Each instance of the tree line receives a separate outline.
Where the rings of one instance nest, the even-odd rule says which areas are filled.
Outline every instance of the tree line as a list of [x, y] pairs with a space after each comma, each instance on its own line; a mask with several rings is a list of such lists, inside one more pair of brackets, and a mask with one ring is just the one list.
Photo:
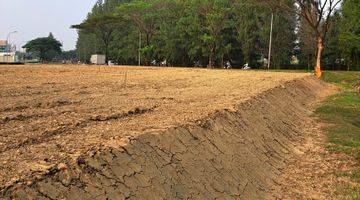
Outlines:
[[[153, 60], [160, 61], [165, 60], [173, 66], [194, 66], [223, 67], [228, 60], [235, 67], [240, 67], [247, 63], [254, 68], [263, 68], [267, 62], [270, 30], [271, 14], [274, 14], [273, 28], [272, 55], [271, 63], [273, 69], [313, 69], [316, 65], [319, 54], [324, 68], [328, 69], [359, 70], [359, 17], [359, 5], [357, 0], [345, 0], [336, 5], [331, 5], [331, 12], [327, 11], [329, 4], [327, 0], [280, 0], [276, 1], [268, 0], [263, 1], [251, 0], [99, 0], [82, 23], [72, 27], [78, 29], [78, 39], [76, 48], [77, 58], [84, 62], [88, 62], [92, 54], [105, 54], [108, 60], [112, 60], [119, 64], [138, 65], [140, 60], [142, 65], [151, 65]], [[322, 41], [318, 43], [320, 34]]]

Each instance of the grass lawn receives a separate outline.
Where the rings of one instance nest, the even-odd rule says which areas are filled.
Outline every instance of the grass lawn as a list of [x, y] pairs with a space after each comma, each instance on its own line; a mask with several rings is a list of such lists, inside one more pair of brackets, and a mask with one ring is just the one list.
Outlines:
[[[316, 114], [325, 122], [331, 124], [325, 130], [328, 136], [328, 141], [327, 148], [331, 151], [345, 153], [355, 158], [359, 165], [359, 167], [354, 171], [348, 174], [342, 174], [353, 179], [353, 181], [360, 184], [360, 93], [356, 90], [354, 85], [360, 83], [360, 72], [325, 72], [322, 79], [327, 82], [331, 82], [337, 85], [342, 89], [340, 93], [332, 96], [324, 102], [325, 103], [316, 110]], [[351, 199], [356, 199], [360, 198], [360, 187], [352, 186], [348, 185], [341, 188], [340, 187], [341, 193], [347, 193]]]

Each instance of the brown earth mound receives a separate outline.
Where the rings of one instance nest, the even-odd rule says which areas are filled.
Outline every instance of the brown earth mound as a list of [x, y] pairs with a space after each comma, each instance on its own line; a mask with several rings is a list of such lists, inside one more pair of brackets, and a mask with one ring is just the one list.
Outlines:
[[[76, 161], [59, 164], [43, 170], [35, 178], [17, 181], [3, 188], [0, 194], [6, 199], [31, 199], [35, 197], [41, 199], [215, 199], [262, 199], [268, 194], [280, 175], [302, 134], [302, 129], [311, 113], [313, 103], [324, 94], [328, 87], [321, 82], [311, 77], [305, 77], [287, 83], [261, 93], [237, 105], [234, 110], [220, 110], [195, 124], [172, 127], [166, 130], [156, 130], [130, 137], [125, 141], [89, 150], [77, 157]], [[97, 116], [93, 120], [105, 120], [105, 116]]]
[[26, 65], [22, 66], [0, 66], [0, 188], [21, 180], [26, 180], [60, 163], [67, 163], [72, 161], [89, 150], [105, 146], [118, 147], [120, 143], [126, 142], [126, 138], [133, 137], [147, 132], [164, 131], [169, 128], [195, 122], [200, 119], [204, 118], [218, 110], [229, 109], [233, 110], [233, 105], [255, 96], [260, 93], [295, 79], [310, 76], [305, 73], [275, 73], [259, 71], [221, 70], [208, 70], [184, 68], [113, 67], [95, 67], [72, 65]]

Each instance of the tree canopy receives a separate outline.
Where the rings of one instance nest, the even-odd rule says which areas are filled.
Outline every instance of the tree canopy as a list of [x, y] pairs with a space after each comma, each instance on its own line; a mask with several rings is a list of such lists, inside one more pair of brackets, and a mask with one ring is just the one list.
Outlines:
[[39, 57], [42, 62], [45, 62], [50, 61], [54, 58], [60, 53], [62, 52], [61, 48], [62, 46], [61, 42], [60, 42], [56, 39], [54, 37], [52, 33], [50, 33], [48, 37], [43, 37], [32, 40], [26, 43], [22, 48], [25, 48], [27, 52]]
[[[353, 27], [358, 27], [358, 6], [355, 0], [346, 0], [343, 7], [339, 4], [331, 5], [331, 13], [325, 12], [327, 4], [299, 4], [300, 0], [281, 0], [281, 5], [275, 6], [280, 1], [270, 0], [263, 1], [243, 0], [125, 0], [99, 0], [83, 23], [72, 27], [78, 29], [79, 36], [77, 44], [77, 54], [82, 61], [87, 62], [92, 54], [97, 53], [106, 54], [109, 60], [113, 60], [120, 64], [135, 65], [141, 60], [141, 64], [150, 65], [153, 60], [160, 62], [166, 59], [172, 66], [185, 66], [222, 67], [227, 60], [235, 67], [240, 67], [246, 63], [255, 68], [261, 68], [266, 64], [267, 60], [270, 29], [270, 15], [274, 13], [272, 68], [278, 69], [283, 68], [290, 69], [315, 67], [315, 63], [317, 52], [319, 32], [325, 52], [321, 52], [324, 68], [333, 68], [335, 61], [341, 60], [337, 67], [341, 68], [345, 65], [351, 65], [350, 69], [356, 69], [353, 58], [359, 55], [357, 43], [359, 35]], [[299, 58], [301, 63], [291, 61], [295, 57]], [[352, 51], [349, 45], [344, 43], [352, 43]], [[267, 5], [271, 1], [271, 8]], [[316, 0], [308, 2], [316, 3]]]
[[342, 10], [342, 17], [338, 22], [340, 29], [338, 33], [340, 44], [341, 51], [344, 57], [348, 60], [347, 67], [349, 68], [353, 66], [356, 66], [360, 68], [360, 62], [359, 64], [360, 56], [360, 3], [356, 0], [346, 0], [343, 5]]

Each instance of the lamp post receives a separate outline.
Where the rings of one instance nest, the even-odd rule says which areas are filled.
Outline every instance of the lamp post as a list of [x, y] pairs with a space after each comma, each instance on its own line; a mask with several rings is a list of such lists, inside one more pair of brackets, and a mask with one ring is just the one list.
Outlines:
[[142, 40], [141, 35], [141, 31], [139, 31], [139, 40], [138, 55], [138, 66], [141, 66], [141, 45], [142, 41], [140, 40]]
[[[7, 42], [8, 46], [10, 46], [11, 49], [10, 38], [11, 34], [16, 33], [18, 33], [18, 31], [12, 31], [8, 33], [7, 38]], [[9, 51], [11, 50], [10, 48]]]
[[271, 23], [270, 34], [269, 45], [268, 58], [267, 69], [270, 69], [271, 63], [272, 44], [273, 30], [273, 26], [274, 14], [272, 11], [271, 16]]

